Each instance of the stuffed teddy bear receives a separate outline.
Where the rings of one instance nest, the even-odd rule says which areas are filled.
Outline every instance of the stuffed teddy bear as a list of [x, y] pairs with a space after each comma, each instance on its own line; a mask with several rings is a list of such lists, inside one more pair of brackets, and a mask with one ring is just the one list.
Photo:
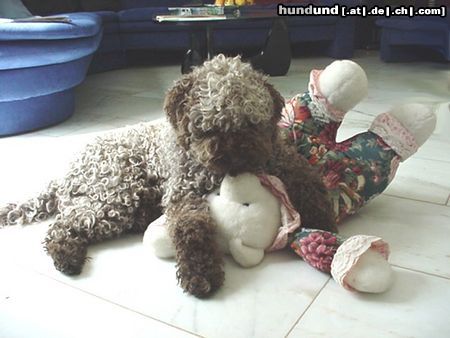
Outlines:
[[[222, 252], [231, 254], [235, 261], [244, 267], [250, 267], [258, 264], [263, 260], [265, 250], [273, 250], [284, 247], [287, 242], [287, 236], [300, 226], [300, 216], [292, 206], [284, 189], [274, 187], [282, 187], [282, 182], [272, 176], [262, 175], [258, 176], [246, 173], [233, 177], [226, 174], [219, 189], [207, 197], [211, 214], [218, 225], [217, 230], [217, 242]], [[164, 225], [165, 215], [151, 223], [144, 235], [144, 243], [150, 247], [159, 258], [172, 258], [175, 252]], [[272, 188], [278, 195], [282, 195], [286, 203], [281, 203], [263, 184]]]
[[[225, 176], [219, 190], [207, 196], [212, 216], [217, 225], [216, 234], [218, 244], [223, 252], [231, 255], [236, 262], [244, 267], [251, 267], [261, 263], [265, 253], [289, 246], [310, 265], [324, 272], [331, 273], [335, 280], [346, 289], [372, 293], [385, 291], [391, 283], [392, 271], [387, 261], [389, 250], [387, 243], [374, 236], [353, 236], [345, 241], [336, 234], [319, 230], [300, 228], [300, 216], [293, 207], [281, 181], [273, 176], [244, 173], [234, 177]], [[144, 245], [153, 251], [156, 256], [162, 258], [174, 258], [175, 252], [162, 217], [148, 226], [144, 236]]]
[[412, 103], [396, 106], [389, 111], [381, 114], [375, 118], [367, 132], [361, 133], [341, 142], [336, 141], [337, 132], [346, 113], [365, 97], [368, 91], [368, 81], [364, 70], [355, 62], [348, 60], [334, 61], [323, 70], [312, 70], [310, 74], [309, 90], [305, 93], [297, 95], [286, 103], [279, 125], [289, 139], [296, 144], [299, 153], [307, 159], [321, 174], [324, 183], [330, 194], [334, 207], [337, 222], [356, 212], [369, 201], [384, 191], [393, 178], [400, 163], [410, 157], [428, 138], [436, 126], [436, 118], [429, 108], [423, 105]]

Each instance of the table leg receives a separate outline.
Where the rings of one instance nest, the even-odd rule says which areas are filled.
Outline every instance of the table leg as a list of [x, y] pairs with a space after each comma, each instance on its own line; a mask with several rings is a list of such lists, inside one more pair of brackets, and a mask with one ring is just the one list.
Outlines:
[[202, 65], [205, 59], [204, 44], [205, 37], [203, 31], [196, 30], [192, 30], [190, 34], [190, 49], [186, 53], [184, 59], [182, 63], [181, 70], [182, 74], [186, 74], [192, 71], [192, 67]]
[[213, 30], [212, 25], [208, 24], [201, 30], [192, 30], [190, 36], [190, 49], [187, 51], [181, 67], [182, 74], [185, 74], [191, 72], [193, 67], [201, 65], [205, 60], [209, 60], [213, 58], [215, 54], [214, 51], [214, 47]]
[[210, 60], [214, 57], [215, 53], [214, 52], [214, 44], [213, 33], [213, 29], [211, 24], [207, 24], [206, 27], [206, 45], [207, 59]]
[[271, 29], [269, 32], [265, 45], [261, 53], [250, 59], [253, 68], [262, 71], [267, 74], [273, 76], [285, 76], [289, 69], [291, 61], [291, 50], [288, 29], [285, 22], [282, 18], [276, 18], [273, 22]]

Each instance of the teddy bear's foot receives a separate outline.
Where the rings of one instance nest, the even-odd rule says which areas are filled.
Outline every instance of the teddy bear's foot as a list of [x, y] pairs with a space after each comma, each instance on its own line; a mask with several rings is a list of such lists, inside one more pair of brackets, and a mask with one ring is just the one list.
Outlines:
[[388, 244], [380, 238], [373, 236], [357, 235], [349, 238], [338, 248], [334, 256], [331, 266], [331, 273], [336, 282], [348, 290], [355, 291], [373, 293], [380, 293], [386, 291], [392, 283], [392, 270], [388, 262], [389, 248]]
[[392, 268], [388, 262], [380, 253], [372, 249], [370, 249], [363, 254], [355, 265], [350, 271], [346, 277], [346, 281], [350, 287], [360, 292], [373, 293], [381, 293], [386, 291], [392, 285]]
[[418, 150], [417, 149], [430, 137], [436, 126], [436, 116], [427, 106], [415, 103], [411, 103], [395, 107], [388, 112], [377, 116], [373, 122], [369, 130], [381, 137], [385, 143], [389, 145], [400, 157], [403, 162]]
[[344, 115], [365, 97], [368, 91], [368, 81], [365, 71], [355, 62], [348, 60], [342, 60], [340, 61], [335, 61], [329, 65], [323, 70], [312, 70], [310, 76], [309, 90], [312, 98], [325, 106], [323, 111], [327, 113], [330, 120], [337, 122], [342, 121]]
[[243, 244], [241, 238], [236, 238], [231, 240], [230, 241], [229, 246], [229, 250], [231, 254], [235, 261], [243, 267], [248, 268], [258, 265], [262, 261], [264, 257], [264, 249], [258, 248], [254, 248], [247, 246]]

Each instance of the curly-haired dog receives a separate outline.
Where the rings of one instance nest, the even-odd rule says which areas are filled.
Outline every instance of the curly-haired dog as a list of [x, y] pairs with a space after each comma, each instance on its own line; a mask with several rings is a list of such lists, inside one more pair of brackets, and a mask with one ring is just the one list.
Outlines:
[[97, 138], [79, 157], [61, 182], [52, 182], [46, 191], [36, 198], [21, 204], [9, 204], [0, 210], [0, 225], [24, 224], [42, 220], [56, 214], [56, 218], [49, 228], [44, 244], [57, 269], [66, 274], [79, 274], [85, 261], [88, 244], [119, 236], [125, 232], [134, 231], [143, 232], [151, 221], [165, 211], [171, 237], [176, 248], [177, 278], [183, 289], [198, 297], [207, 296], [221, 286], [224, 280], [223, 258], [214, 240], [215, 225], [210, 215], [205, 196], [218, 187], [225, 174], [263, 171], [279, 177], [286, 185], [294, 205], [302, 215], [303, 224], [311, 227], [326, 228], [332, 224], [334, 218], [326, 192], [319, 177], [297, 153], [289, 141], [283, 139], [277, 125], [284, 102], [280, 94], [268, 83], [266, 78], [238, 58], [227, 58], [220, 55], [179, 79], [169, 91], [163, 104], [168, 120], [157, 124], [142, 124], [122, 129], [108, 135]]

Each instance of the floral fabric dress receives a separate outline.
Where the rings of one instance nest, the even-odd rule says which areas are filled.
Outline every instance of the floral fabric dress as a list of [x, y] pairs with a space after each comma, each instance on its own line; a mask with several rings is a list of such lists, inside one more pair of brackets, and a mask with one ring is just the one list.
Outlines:
[[[332, 201], [337, 224], [346, 217], [356, 212], [365, 204], [385, 190], [393, 178], [400, 162], [400, 158], [394, 150], [384, 142], [382, 138], [370, 131], [362, 133], [340, 143], [336, 142], [336, 135], [341, 122], [336, 122], [329, 118], [325, 108], [313, 100], [308, 92], [297, 96], [287, 102], [279, 125], [296, 146], [299, 153], [307, 159], [311, 165], [316, 167], [322, 176], [323, 182], [328, 190]], [[302, 225], [308, 227], [307, 223]]]

